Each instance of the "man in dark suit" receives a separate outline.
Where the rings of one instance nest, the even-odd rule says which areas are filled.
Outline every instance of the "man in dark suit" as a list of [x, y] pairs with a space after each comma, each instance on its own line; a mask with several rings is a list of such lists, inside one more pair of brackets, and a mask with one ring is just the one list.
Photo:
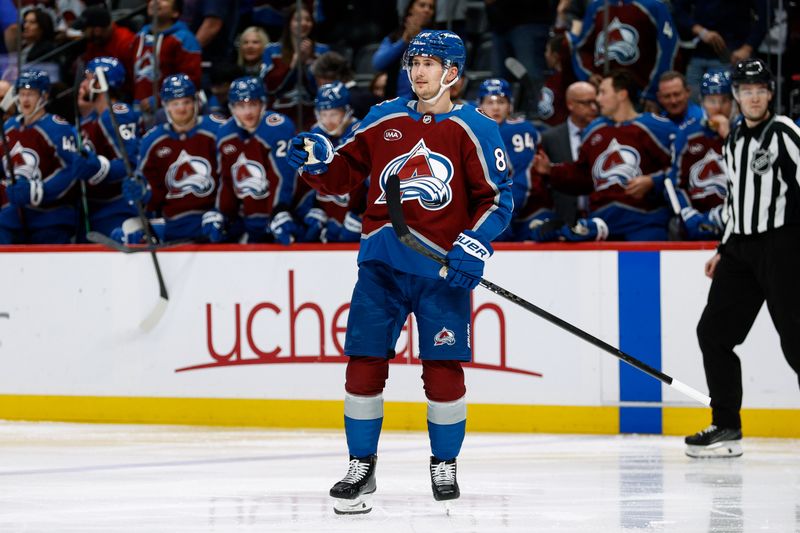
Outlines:
[[[569, 115], [566, 121], [549, 129], [542, 134], [542, 148], [553, 163], [575, 161], [581, 141], [581, 133], [588, 124], [598, 116], [598, 110], [596, 100], [597, 92], [595, 86], [589, 83], [580, 81], [572, 84], [567, 88], [565, 100]], [[575, 224], [579, 210], [587, 210], [586, 198], [567, 195], [554, 191], [555, 210], [563, 221], [569, 224]]]

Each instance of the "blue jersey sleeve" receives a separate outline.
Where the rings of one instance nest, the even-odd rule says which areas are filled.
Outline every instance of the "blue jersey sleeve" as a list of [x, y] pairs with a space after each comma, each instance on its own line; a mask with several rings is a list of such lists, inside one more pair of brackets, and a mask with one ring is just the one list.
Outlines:
[[[139, 154], [139, 141], [138, 132], [140, 120], [140, 115], [124, 104], [115, 104], [114, 109], [115, 117], [119, 126], [119, 132], [122, 139], [124, 150], [132, 169], [135, 170], [138, 164]], [[118, 157], [111, 161], [109, 171], [105, 181], [110, 182], [120, 181], [127, 177], [127, 171], [117, 137], [113, 130], [113, 125], [110, 114], [110, 110], [106, 110], [101, 117], [101, 126], [109, 144], [114, 148]]]
[[295, 133], [295, 124], [286, 116], [279, 113], [269, 112], [263, 120], [256, 133], [261, 140], [270, 148], [270, 162], [278, 175], [281, 184], [273, 206], [283, 205], [288, 206], [292, 204], [296, 181], [296, 174], [294, 170], [288, 163], [288, 150], [290, 142]]
[[651, 174], [654, 185], [654, 193], [660, 197], [664, 195], [664, 180], [671, 176], [674, 172], [674, 168], [676, 160], [676, 143], [681, 142], [685, 142], [678, 139], [680, 130], [669, 120], [646, 112], [637, 119], [642, 123], [665, 152], [670, 154], [671, 166]]
[[39, 120], [35, 126], [45, 135], [49, 142], [55, 149], [56, 155], [62, 162], [62, 167], [43, 180], [43, 203], [48, 203], [56, 200], [73, 185], [77, 178], [76, 171], [77, 165], [72, 164], [77, 158], [82, 156], [77, 152], [77, 134], [74, 128], [61, 118], [50, 115]]
[[523, 120], [509, 122], [505, 122], [500, 127], [501, 134], [509, 159], [510, 168], [509, 169], [512, 180], [512, 192], [515, 211], [521, 209], [527, 196], [529, 186], [528, 171], [536, 151], [541, 142], [540, 134], [532, 124]]
[[658, 88], [658, 80], [663, 73], [672, 69], [678, 45], [678, 39], [677, 30], [667, 4], [659, 0], [645, 0], [644, 5], [652, 15], [657, 28], [658, 55], [655, 70], [650, 78], [650, 83], [643, 89], [643, 98], [655, 101]]

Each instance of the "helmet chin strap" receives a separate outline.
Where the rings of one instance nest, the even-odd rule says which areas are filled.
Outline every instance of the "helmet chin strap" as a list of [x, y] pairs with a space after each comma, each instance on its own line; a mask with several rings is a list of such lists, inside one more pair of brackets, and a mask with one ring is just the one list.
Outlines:
[[343, 118], [338, 127], [331, 130], [325, 127], [320, 118], [320, 115], [318, 111], [315, 112], [319, 127], [328, 135], [336, 137], [340, 136], [343, 132], [345, 128], [350, 122], [353, 112], [354, 111], [347, 105], [347, 110]]
[[245, 126], [236, 115], [234, 111], [233, 104], [229, 102], [228, 106], [230, 113], [238, 127], [246, 131], [251, 134], [256, 130], [264, 117], [267, 109], [266, 103], [262, 102], [262, 109], [260, 113], [259, 117], [254, 126], [251, 128]]
[[412, 90], [419, 98], [419, 100], [429, 105], [435, 105], [444, 93], [447, 90], [455, 84], [459, 80], [460, 76], [457, 75], [451, 82], [445, 83], [445, 79], [449, 70], [445, 68], [440, 79], [440, 88], [435, 96], [429, 99], [424, 99], [416, 93], [411, 75], [410, 70], [407, 70], [407, 74], [410, 82]]
[[[186, 123], [190, 125], [193, 121], [196, 124], [199, 114], [199, 104], [195, 95], [194, 100], [194, 111], [193, 116], [191, 120]], [[183, 126], [177, 126], [173, 120], [169, 111], [165, 108], [165, 113], [168, 123], [172, 126], [173, 130], [177, 127], [183, 128]], [[187, 130], [192, 128], [186, 128]]]
[[[25, 124], [29, 124], [30, 122], [29, 118], [37, 115], [40, 111], [44, 109], [47, 101], [43, 94], [41, 94], [34, 108], [30, 113], [26, 114], [20, 110], [21, 115], [22, 114]], [[18, 96], [17, 98], [17, 104], [18, 102]]]

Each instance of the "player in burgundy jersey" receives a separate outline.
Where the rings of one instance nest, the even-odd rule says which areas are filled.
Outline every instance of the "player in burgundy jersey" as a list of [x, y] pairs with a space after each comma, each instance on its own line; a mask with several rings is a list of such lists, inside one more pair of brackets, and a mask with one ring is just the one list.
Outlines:
[[61, 117], [46, 112], [45, 108], [50, 90], [50, 81], [46, 72], [36, 69], [25, 69], [15, 83], [19, 114], [4, 123], [5, 141], [3, 145], [3, 183], [0, 187], [0, 244], [61, 244], [71, 242], [76, 232], [77, 222], [78, 180], [90, 180], [101, 172], [101, 163], [93, 152], [86, 150], [78, 152], [76, 130]]
[[266, 109], [267, 99], [263, 83], [258, 77], [240, 77], [232, 82], [228, 94], [228, 103], [233, 117], [219, 128], [217, 144], [222, 182], [217, 199], [217, 210], [207, 212], [203, 218], [203, 231], [213, 243], [228, 239], [238, 239], [243, 230], [247, 233], [247, 242], [276, 242], [287, 245], [291, 243], [294, 223], [290, 210], [295, 189], [296, 178], [295, 169], [288, 165], [287, 152], [289, 143], [295, 132], [294, 123], [286, 116]]
[[578, 157], [574, 163], [552, 164], [546, 154], [540, 152], [534, 159], [534, 168], [541, 174], [550, 176], [550, 184], [556, 190], [575, 195], [590, 194], [589, 216], [579, 220], [574, 227], [564, 226], [553, 230], [550, 238], [571, 241], [602, 240], [609, 238], [620, 240], [667, 240], [667, 224], [671, 214], [664, 201], [664, 181], [672, 167], [672, 143], [678, 131], [672, 122], [649, 113], [638, 114], [633, 105], [637, 91], [636, 83], [628, 71], [615, 71], [602, 80], [597, 98], [602, 116], [594, 120], [584, 131]]
[[[210, 115], [199, 115], [195, 86], [185, 73], [167, 76], [161, 87], [160, 96], [165, 105], [168, 122], [154, 127], [143, 137], [141, 145], [141, 157], [136, 176], [127, 178], [123, 183], [123, 194], [129, 202], [143, 201], [151, 215], [164, 216], [164, 226], [153, 225], [160, 239], [168, 241], [189, 238], [202, 239], [202, 214], [214, 209], [218, 182], [216, 136], [221, 120]], [[123, 227], [126, 242], [141, 242], [141, 229], [132, 224], [130, 229]]]
[[[359, 255], [359, 275], [349, 310], [345, 352], [350, 357], [346, 373], [345, 428], [350, 459], [347, 475], [330, 490], [338, 513], [368, 512], [372, 505], [365, 496], [375, 491], [376, 454], [383, 415], [382, 393], [398, 336], [409, 312], [417, 316], [424, 387], [428, 402], [427, 418], [432, 454], [429, 471], [435, 500], [450, 500], [460, 497], [456, 476], [456, 458], [463, 442], [466, 420], [464, 373], [460, 363], [471, 359], [469, 292], [477, 286], [492, 250], [490, 243], [509, 223], [513, 206], [507, 158], [497, 124], [471, 105], [452, 104], [448, 89], [462, 76], [466, 58], [462, 40], [452, 32], [425, 30], [412, 39], [404, 57], [404, 67], [418, 100], [393, 99], [373, 107], [353, 136], [335, 151], [326, 136], [305, 132], [293, 139], [289, 159], [302, 171], [301, 176], [323, 194], [345, 194], [370, 177]], [[438, 263], [404, 246], [391, 228], [386, 201], [386, 179], [391, 175], [399, 176], [402, 205], [411, 231], [432, 250], [446, 257], [449, 267], [443, 281]]]

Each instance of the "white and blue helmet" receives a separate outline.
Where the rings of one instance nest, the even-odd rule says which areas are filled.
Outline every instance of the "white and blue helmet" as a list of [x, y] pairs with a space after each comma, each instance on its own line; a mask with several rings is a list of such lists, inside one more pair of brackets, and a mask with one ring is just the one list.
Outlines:
[[186, 74], [180, 73], [166, 77], [163, 82], [160, 91], [160, 95], [162, 102], [167, 102], [175, 99], [187, 97], [194, 97], [196, 94], [196, 89], [194, 84]]
[[511, 102], [513, 98], [510, 83], [504, 79], [500, 78], [489, 78], [482, 82], [479, 88], [478, 103], [482, 102], [485, 97], [492, 96], [497, 96], [506, 97]]
[[246, 76], [235, 79], [231, 84], [228, 93], [228, 102], [231, 104], [242, 101], [258, 101], [266, 102], [266, 94], [263, 81], [256, 77], [252, 76]]
[[315, 108], [317, 111], [341, 108], [349, 108], [350, 104], [350, 93], [346, 86], [341, 82], [337, 81], [332, 83], [322, 85], [318, 90], [315, 100]]
[[[442, 63], [444, 71], [441, 80], [441, 88], [436, 96], [426, 101], [426, 103], [433, 103], [438, 100], [445, 90], [454, 85], [463, 74], [466, 62], [466, 51], [462, 40], [457, 34], [446, 30], [423, 30], [411, 40], [404, 54], [402, 64], [413, 86], [413, 80], [411, 80], [411, 65], [414, 57], [430, 57], [439, 59]], [[448, 70], [454, 66], [458, 68], [457, 75], [449, 84], [444, 82]]]
[[700, 92], [702, 96], [713, 95], [732, 95], [732, 85], [731, 74], [728, 69], [710, 70], [703, 74], [700, 86]]

